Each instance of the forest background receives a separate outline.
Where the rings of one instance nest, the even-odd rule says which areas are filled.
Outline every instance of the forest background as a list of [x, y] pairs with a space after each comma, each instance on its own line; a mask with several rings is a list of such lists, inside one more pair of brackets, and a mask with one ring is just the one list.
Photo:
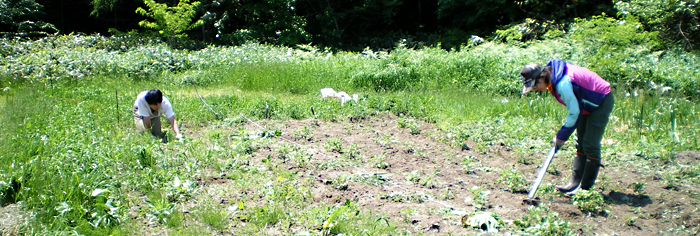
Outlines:
[[251, 41], [290, 46], [301, 44], [309, 44], [341, 50], [361, 50], [367, 47], [375, 50], [392, 48], [400, 41], [411, 47], [439, 45], [444, 48], [461, 48], [473, 35], [485, 38], [525, 41], [546, 37], [549, 30], [567, 31], [567, 25], [579, 19], [602, 15], [613, 17], [633, 16], [639, 19], [645, 30], [659, 32], [666, 43], [691, 49], [700, 39], [699, 1], [674, 1], [631, 0], [621, 1], [586, 0], [549, 1], [543, 0], [508, 1], [502, 0], [475, 1], [471, 0], [387, 0], [339, 0], [333, 1], [311, 0], [223, 0], [211, 1], [171, 0], [3, 0], [0, 4], [0, 32], [7, 37], [16, 36], [39, 36], [51, 34], [98, 34], [105, 35], [136, 34], [168, 38], [171, 43], [188, 39], [198, 43], [182, 43], [178, 47], [192, 48], [203, 47], [208, 44], [235, 45]]

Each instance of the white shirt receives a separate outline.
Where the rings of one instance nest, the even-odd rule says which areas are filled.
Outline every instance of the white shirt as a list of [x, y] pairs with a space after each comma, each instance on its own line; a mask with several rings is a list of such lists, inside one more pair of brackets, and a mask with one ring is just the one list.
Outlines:
[[139, 115], [142, 116], [157, 117], [161, 115], [165, 115], [165, 117], [169, 119], [174, 117], [175, 113], [173, 111], [170, 101], [163, 95], [163, 100], [160, 107], [156, 112], [157, 114], [152, 113], [149, 105], [145, 98], [148, 91], [144, 91], [139, 93], [134, 103], [134, 107], [137, 107]]

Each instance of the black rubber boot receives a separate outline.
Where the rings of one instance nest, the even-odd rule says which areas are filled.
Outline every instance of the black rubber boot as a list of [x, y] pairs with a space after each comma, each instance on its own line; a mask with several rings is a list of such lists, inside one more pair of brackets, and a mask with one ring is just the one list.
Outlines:
[[573, 166], [572, 177], [568, 184], [562, 187], [557, 187], [556, 189], [561, 192], [567, 193], [572, 191], [579, 187], [579, 185], [581, 182], [583, 175], [584, 170], [586, 166], [586, 159], [587, 159], [584, 154], [577, 153], [577, 154], [573, 162]]
[[592, 157], [589, 156], [587, 159], [586, 165], [581, 182], [580, 187], [585, 190], [590, 190], [593, 186], [596, 180], [600, 167], [600, 159], [596, 159]]

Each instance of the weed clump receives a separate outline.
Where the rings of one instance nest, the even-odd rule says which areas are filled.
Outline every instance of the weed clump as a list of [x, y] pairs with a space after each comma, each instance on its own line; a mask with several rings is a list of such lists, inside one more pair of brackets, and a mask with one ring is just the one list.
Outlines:
[[591, 190], [584, 190], [580, 189], [572, 198], [573, 204], [578, 207], [581, 211], [589, 213], [606, 214], [608, 213], [607, 208], [606, 210], [604, 199], [601, 193]]

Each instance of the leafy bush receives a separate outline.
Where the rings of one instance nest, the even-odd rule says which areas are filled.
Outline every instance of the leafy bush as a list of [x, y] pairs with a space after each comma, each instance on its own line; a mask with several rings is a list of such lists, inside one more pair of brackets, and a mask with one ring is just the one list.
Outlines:
[[624, 20], [618, 20], [610, 17], [600, 16], [585, 20], [580, 19], [571, 28], [572, 33], [571, 38], [588, 51], [585, 55], [587, 63], [582, 64], [597, 73], [602, 77], [612, 83], [621, 82], [629, 87], [635, 87], [644, 86], [648, 78], [643, 81], [629, 80], [631, 74], [626, 71], [620, 69], [621, 65], [644, 62], [645, 56], [656, 50], [659, 45], [656, 33], [645, 32], [641, 26], [635, 18], [629, 17]]
[[196, 14], [196, 10], [201, 3], [196, 1], [191, 4], [190, 5], [189, 0], [180, 0], [176, 6], [169, 6], [164, 3], [158, 3], [153, 0], [142, 0], [148, 9], [145, 9], [140, 7], [136, 9], [136, 12], [140, 14], [154, 19], [154, 21], [144, 20], [138, 23], [140, 26], [157, 32], [165, 37], [188, 37], [184, 32], [194, 28], [202, 24], [203, 20], [199, 20], [192, 22]]
[[681, 44], [685, 47], [691, 49], [700, 41], [700, 1], [680, 1], [676, 0], [666, 1], [644, 0], [623, 0], [615, 2], [615, 7], [621, 14], [639, 17], [643, 24], [650, 30], [660, 32], [664, 39], [669, 42], [674, 43]]
[[52, 24], [40, 20], [43, 13], [43, 6], [32, 0], [10, 0], [0, 2], [0, 29], [4, 30], [0, 32], [0, 36], [7, 38], [18, 37], [44, 37], [50, 34], [58, 32], [58, 29]]

